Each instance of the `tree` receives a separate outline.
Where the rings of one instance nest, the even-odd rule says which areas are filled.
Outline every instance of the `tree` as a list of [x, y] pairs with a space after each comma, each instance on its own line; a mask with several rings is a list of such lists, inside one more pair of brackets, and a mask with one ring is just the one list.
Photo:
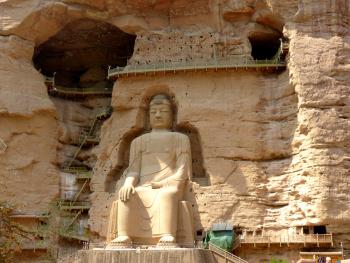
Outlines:
[[13, 262], [13, 258], [15, 253], [20, 251], [20, 240], [27, 239], [33, 239], [33, 233], [27, 231], [20, 225], [12, 221], [11, 218], [12, 212], [13, 214], [14, 207], [10, 206], [7, 202], [0, 200], [0, 263], [9, 263]]

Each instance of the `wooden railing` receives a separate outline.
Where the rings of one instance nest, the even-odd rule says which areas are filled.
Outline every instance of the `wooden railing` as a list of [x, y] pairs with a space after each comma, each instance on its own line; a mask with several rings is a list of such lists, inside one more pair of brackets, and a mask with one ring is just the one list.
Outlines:
[[22, 250], [46, 250], [48, 247], [48, 241], [46, 240], [23, 240], [22, 242], [21, 240], [19, 245]]
[[69, 201], [61, 201], [59, 205], [60, 209], [63, 210], [89, 210], [91, 206], [89, 202], [83, 201], [77, 201], [73, 202]]
[[132, 75], [140, 75], [150, 73], [154, 73], [154, 74], [158, 72], [163, 73], [175, 73], [181, 71], [199, 71], [237, 69], [250, 69], [248, 68], [257, 69], [261, 68], [280, 69], [286, 67], [286, 62], [278, 58], [262, 60], [257, 60], [246, 58], [228, 58], [224, 59], [215, 59], [203, 61], [172, 62], [160, 62], [152, 64], [135, 64], [124, 67], [108, 68], [108, 77], [109, 79]]
[[96, 95], [111, 95], [112, 93], [113, 87], [107, 84], [102, 86], [96, 86], [87, 88], [79, 87], [81, 88], [73, 87], [66, 87], [58, 85], [56, 85], [55, 78], [55, 73], [53, 77], [49, 77], [45, 76], [45, 78], [44, 82], [46, 85], [48, 89], [49, 94], [55, 96], [55, 95], [62, 96], [75, 96], [75, 95], [79, 96]]
[[50, 89], [49, 88], [49, 93], [52, 95], [58, 94], [61, 95], [80, 95], [84, 96], [89, 95], [110, 95], [112, 92], [112, 88], [110, 87], [101, 88], [101, 87], [81, 88], [72, 88], [55, 85]]
[[269, 236], [265, 235], [261, 236], [260, 235], [254, 236], [242, 236], [240, 240], [241, 245], [242, 244], [252, 244], [256, 245], [261, 244], [303, 244], [303, 245], [310, 244], [315, 244], [318, 246], [321, 244], [328, 244], [332, 246], [333, 246], [333, 238], [332, 234], [314, 234], [302, 235], [298, 235], [294, 234], [296, 235], [291, 235]]
[[209, 250], [218, 255], [224, 259], [225, 259], [225, 262], [242, 263], [249, 263], [249, 262], [219, 247], [209, 242]]

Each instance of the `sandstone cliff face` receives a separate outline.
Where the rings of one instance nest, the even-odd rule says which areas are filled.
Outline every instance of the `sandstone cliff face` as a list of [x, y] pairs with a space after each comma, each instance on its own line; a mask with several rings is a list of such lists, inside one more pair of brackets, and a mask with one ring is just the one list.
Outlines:
[[[288, 85], [287, 74], [269, 76], [259, 73], [250, 72], [224, 73], [211, 72], [213, 73], [179, 75], [160, 77], [156, 80], [144, 78], [134, 78], [126, 80], [119, 80], [116, 96], [114, 96], [112, 104], [116, 113], [103, 128], [104, 139], [101, 144], [101, 156], [105, 156], [108, 161], [100, 169], [97, 164], [93, 183], [94, 195], [98, 196], [99, 191], [104, 191], [103, 187], [104, 179], [110, 170], [107, 165], [114, 167], [123, 165], [118, 155], [126, 132], [143, 128], [144, 101], [156, 92], [166, 92], [174, 95], [179, 106], [177, 120], [179, 127], [190, 125], [199, 132], [204, 165], [207, 175], [195, 175], [193, 180], [208, 176], [211, 186], [202, 187], [196, 184], [195, 189], [199, 215], [196, 222], [198, 229], [209, 226], [220, 219], [229, 220], [233, 219], [238, 224], [252, 227], [263, 223], [264, 215], [266, 206], [284, 205], [287, 201], [277, 197], [269, 197], [269, 177], [289, 166], [289, 159], [293, 152], [290, 145], [296, 124], [297, 105], [297, 98], [292, 87]], [[89, 212], [99, 214], [102, 206], [108, 200], [102, 200]], [[250, 205], [255, 207], [250, 212], [246, 210]], [[283, 192], [283, 186], [279, 185], [279, 192]], [[282, 159], [274, 163], [275, 158]], [[279, 123], [280, 118], [285, 121]], [[108, 214], [108, 207], [104, 214]], [[105, 193], [106, 199], [110, 196]]]
[[[217, 1], [200, 0], [192, 1], [94, 1], [83, 0], [49, 1], [32, 0], [15, 2], [5, 0], [0, 3], [1, 29], [1, 49], [0, 118], [1, 125], [0, 136], [9, 147], [0, 159], [6, 191], [1, 191], [1, 196], [16, 202], [23, 199], [24, 181], [37, 182], [26, 196], [30, 201], [23, 205], [29, 209], [40, 210], [45, 206], [37, 201], [52, 199], [58, 192], [58, 178], [55, 166], [58, 137], [55, 107], [49, 99], [42, 78], [30, 63], [34, 47], [44, 42], [70, 22], [83, 18], [107, 22], [125, 31], [136, 35], [135, 49], [129, 65], [202, 60], [209, 61], [214, 58], [226, 57], [252, 59], [251, 52], [255, 41], [278, 40], [282, 35], [290, 39], [288, 70], [279, 75], [248, 71], [230, 72], [190, 73], [152, 77], [134, 77], [118, 80], [115, 84], [112, 99], [113, 115], [104, 125], [92, 183], [90, 219], [91, 230], [101, 236], [105, 235], [107, 219], [111, 202], [115, 199], [114, 184], [127, 164], [128, 142], [144, 130], [146, 117], [145, 107], [147, 99], [157, 91], [165, 91], [174, 96], [178, 106], [178, 126], [192, 129], [198, 134], [203, 170], [193, 188], [195, 195], [190, 196], [195, 203], [196, 229], [206, 228], [218, 220], [231, 220], [236, 224], [248, 229], [261, 229], [277, 233], [292, 226], [313, 225], [327, 225], [328, 230], [336, 233], [336, 241], [348, 242], [343, 235], [349, 228], [349, 145], [350, 129], [349, 68], [350, 55], [349, 18], [349, 1], [328, 1], [285, 0], [251, 1], [247, 0]], [[202, 182], [203, 177], [209, 179], [209, 185]], [[9, 194], [17, 189], [18, 195]]]
[[57, 125], [54, 106], [47, 96], [46, 87], [43, 82], [43, 77], [32, 67], [31, 58], [34, 48], [34, 43], [15, 36], [1, 37], [0, 48], [1, 52], [0, 69], [1, 74], [0, 93], [0, 119], [1, 127], [0, 136], [7, 146], [6, 151], [2, 153], [0, 159], [1, 167], [0, 186], [1, 198], [18, 205], [18, 209], [27, 212], [39, 212], [47, 209], [48, 202], [58, 194], [58, 178], [56, 165]]

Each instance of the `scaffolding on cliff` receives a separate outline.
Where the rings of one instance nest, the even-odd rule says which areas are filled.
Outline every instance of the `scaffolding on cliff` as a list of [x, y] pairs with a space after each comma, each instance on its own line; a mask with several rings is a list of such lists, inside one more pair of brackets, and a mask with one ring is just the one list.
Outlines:
[[[29, 233], [32, 237], [29, 239], [26, 238], [19, 240], [19, 248], [22, 250], [34, 250], [32, 251], [41, 250], [47, 250], [49, 246], [48, 237], [49, 236], [48, 232], [48, 224], [49, 214], [14, 214], [10, 216], [12, 221], [19, 221], [18, 223], [25, 232]], [[32, 224], [27, 225], [32, 221]], [[27, 224], [23, 222], [27, 222]]]
[[122, 77], [146, 75], [154, 75], [158, 73], [162, 74], [171, 73], [175, 74], [179, 72], [192, 72], [209, 71], [230, 70], [234, 70], [245, 69], [243, 70], [253, 69], [260, 70], [258, 69], [274, 70], [272, 71], [280, 70], [286, 68], [286, 62], [283, 60], [274, 59], [258, 60], [254, 60], [246, 58], [245, 59], [239, 58], [234, 58], [230, 59], [215, 59], [203, 61], [174, 62], [162, 62], [151, 64], [135, 64], [124, 67], [108, 68], [108, 79], [114, 79]]
[[88, 241], [88, 232], [81, 233], [77, 232], [75, 222], [78, 220], [79, 216], [90, 209], [90, 203], [79, 201], [81, 194], [85, 191], [89, 184], [92, 177], [92, 170], [85, 166], [75, 165], [75, 164], [80, 153], [84, 147], [98, 144], [100, 140], [98, 132], [103, 121], [110, 117], [112, 111], [111, 107], [104, 107], [95, 111], [94, 116], [88, 127], [83, 128], [79, 136], [77, 145], [79, 145], [73, 156], [67, 164], [61, 167], [61, 171], [67, 173], [75, 175], [77, 180], [81, 181], [81, 185], [79, 190], [71, 201], [66, 201], [62, 200], [59, 205], [61, 211], [69, 211], [74, 214], [70, 223], [60, 227], [59, 235], [62, 237], [84, 241]]
[[77, 88], [77, 87], [72, 88], [70, 87], [66, 87], [59, 85], [56, 84], [55, 77], [56, 73], [54, 73], [52, 77], [45, 76], [45, 85], [46, 85], [48, 89], [48, 93], [52, 96], [62, 97], [64, 98], [75, 97], [98, 96], [111, 96], [113, 89], [112, 85], [104, 84], [106, 85], [95, 86], [86, 88], [82, 87]]
[[228, 70], [247, 70], [251, 69], [258, 70], [262, 70], [277, 71], [285, 69], [287, 65], [286, 58], [290, 43], [281, 41], [280, 46], [274, 57], [270, 59], [257, 60], [246, 57], [213, 58], [208, 60], [169, 61], [164, 60], [153, 63], [143, 63], [145, 64], [140, 63], [134, 64], [123, 67], [108, 68], [108, 79], [115, 79], [123, 77], [147, 75], [150, 74], [154, 75], [159, 73], [162, 74], [171, 73], [175, 74], [179, 72], [192, 72]]

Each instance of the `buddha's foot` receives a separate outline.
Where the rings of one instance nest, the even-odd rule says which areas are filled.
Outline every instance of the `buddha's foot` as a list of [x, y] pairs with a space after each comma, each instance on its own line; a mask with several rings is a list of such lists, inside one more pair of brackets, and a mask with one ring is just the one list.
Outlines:
[[127, 236], [119, 236], [113, 240], [107, 245], [106, 249], [116, 250], [121, 249], [127, 249], [132, 247], [132, 243], [131, 239]]
[[157, 245], [157, 247], [166, 248], [174, 248], [178, 247], [177, 243], [174, 241], [176, 241], [174, 237], [171, 235], [165, 235], [161, 237]]

